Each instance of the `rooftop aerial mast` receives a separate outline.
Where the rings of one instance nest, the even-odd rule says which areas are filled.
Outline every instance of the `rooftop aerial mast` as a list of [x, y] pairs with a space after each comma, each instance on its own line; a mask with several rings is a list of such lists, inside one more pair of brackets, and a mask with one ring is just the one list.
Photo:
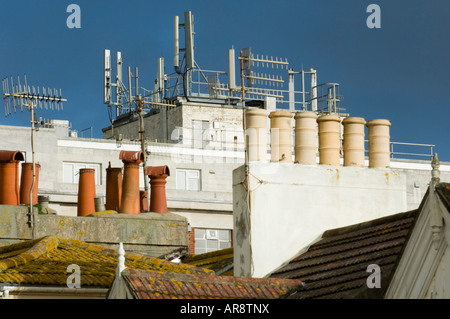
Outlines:
[[41, 119], [36, 121], [35, 114], [35, 108], [39, 107], [41, 110], [43, 107], [47, 110], [58, 110], [63, 109], [63, 102], [68, 101], [62, 97], [61, 89], [55, 89], [42, 87], [42, 93], [41, 95], [39, 87], [29, 86], [27, 82], [27, 78], [25, 73], [24, 78], [24, 83], [22, 86], [19, 75], [17, 78], [17, 84], [14, 83], [13, 77], [11, 77], [11, 85], [9, 82], [9, 78], [2, 79], [3, 94], [3, 98], [5, 102], [5, 116], [11, 115], [13, 110], [15, 112], [20, 108], [21, 112], [25, 109], [31, 112], [31, 137], [32, 163], [33, 179], [30, 191], [30, 200], [28, 216], [28, 223], [31, 228], [34, 224], [32, 209], [33, 205], [33, 200], [32, 196], [36, 178], [35, 165], [34, 138], [34, 132], [38, 130], [41, 125], [48, 125]]

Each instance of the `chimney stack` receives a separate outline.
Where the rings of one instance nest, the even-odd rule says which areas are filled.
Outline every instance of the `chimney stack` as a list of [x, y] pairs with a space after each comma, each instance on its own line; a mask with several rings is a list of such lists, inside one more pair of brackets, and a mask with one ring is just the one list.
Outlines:
[[95, 212], [95, 203], [94, 198], [96, 197], [95, 184], [95, 169], [79, 169], [79, 184], [78, 195], [77, 216], [86, 216], [91, 214]]
[[167, 165], [163, 166], [145, 167], [145, 175], [150, 177], [150, 181], [151, 188], [150, 203], [150, 212], [163, 214], [168, 212], [167, 205], [165, 185], [166, 183], [166, 179], [170, 174], [169, 168]]
[[367, 122], [368, 131], [369, 149], [369, 167], [379, 167], [390, 168], [390, 128], [391, 124], [389, 120], [383, 119], [376, 119]]
[[344, 160], [344, 166], [353, 166], [364, 167], [365, 153], [365, 144], [364, 139], [365, 135], [364, 131], [366, 122], [363, 118], [359, 117], [348, 117], [342, 121], [344, 128], [344, 138], [343, 142]]
[[148, 196], [148, 192], [144, 190], [141, 190], [140, 193], [140, 208], [141, 212], [143, 211], [147, 212], [149, 211], [148, 206], [148, 202], [147, 200]]
[[130, 214], [140, 214], [140, 200], [139, 177], [139, 164], [144, 160], [144, 155], [142, 151], [120, 151], [119, 159], [124, 163], [124, 173], [122, 187], [121, 205], [120, 206], [119, 213]]
[[319, 127], [319, 146], [320, 164], [339, 166], [340, 164], [340, 120], [339, 116], [330, 114], [321, 116], [317, 120]]
[[[31, 187], [33, 183], [33, 163], [22, 163], [22, 167], [20, 187], [20, 203], [30, 205], [30, 193]], [[35, 163], [35, 182], [33, 188], [32, 201], [33, 201], [32, 205], [38, 204], [38, 188], [39, 176], [40, 164]]]
[[302, 112], [297, 112], [295, 115], [295, 162], [301, 164], [312, 165], [316, 164], [317, 150], [317, 113], [310, 111], [306, 111]]
[[271, 162], [281, 162], [288, 163], [292, 162], [292, 119], [293, 115], [290, 111], [284, 110], [277, 110], [279, 111], [274, 111], [269, 114], [269, 117], [271, 121], [270, 135], [271, 153]]
[[24, 157], [22, 152], [18, 151], [0, 151], [0, 204], [7, 205], [20, 205], [19, 172], [18, 166], [20, 161], [24, 161]]
[[106, 170], [106, 197], [105, 210], [113, 210], [118, 212], [120, 208], [121, 203], [122, 189], [122, 168], [112, 168], [109, 162], [109, 166]]
[[246, 141], [249, 161], [256, 161], [267, 162], [267, 111], [264, 109], [250, 109], [245, 111], [246, 129]]

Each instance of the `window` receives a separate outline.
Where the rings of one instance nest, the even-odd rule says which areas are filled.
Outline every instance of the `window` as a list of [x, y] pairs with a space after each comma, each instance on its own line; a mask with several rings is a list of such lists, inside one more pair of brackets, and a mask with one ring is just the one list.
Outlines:
[[67, 183], [78, 184], [79, 178], [79, 170], [83, 168], [87, 168], [94, 169], [95, 171], [95, 184], [100, 186], [101, 182], [101, 164], [83, 163], [74, 163], [64, 162], [63, 165], [63, 183]]
[[210, 229], [194, 228], [195, 238], [195, 254], [199, 254], [227, 248], [231, 247], [231, 230], [223, 229]]
[[200, 170], [184, 169], [177, 169], [176, 172], [176, 189], [181, 190], [185, 190], [200, 191]]

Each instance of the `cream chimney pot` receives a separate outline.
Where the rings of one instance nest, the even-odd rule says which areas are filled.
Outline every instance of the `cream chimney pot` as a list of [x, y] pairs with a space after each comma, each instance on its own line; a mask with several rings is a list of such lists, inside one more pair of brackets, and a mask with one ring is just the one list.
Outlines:
[[321, 116], [317, 120], [319, 127], [319, 146], [320, 164], [339, 166], [340, 164], [340, 120], [339, 116], [330, 114]]
[[364, 167], [365, 153], [365, 144], [364, 139], [365, 135], [364, 131], [366, 122], [363, 118], [359, 117], [348, 117], [342, 121], [344, 128], [343, 153], [344, 151], [344, 166], [353, 166]]
[[245, 111], [246, 129], [246, 145], [248, 153], [248, 161], [256, 161], [267, 162], [267, 111], [264, 109], [250, 109]]
[[305, 111], [303, 112], [297, 112], [294, 117], [295, 121], [295, 162], [301, 164], [312, 165], [316, 164], [317, 150], [317, 113], [310, 111]]
[[269, 114], [269, 117], [271, 121], [270, 137], [271, 147], [271, 162], [283, 162], [287, 163], [292, 162], [292, 121], [293, 115], [290, 111], [282, 110], [274, 111]]
[[389, 120], [383, 119], [376, 119], [367, 122], [368, 131], [369, 149], [369, 167], [390, 167], [390, 128], [391, 124]]

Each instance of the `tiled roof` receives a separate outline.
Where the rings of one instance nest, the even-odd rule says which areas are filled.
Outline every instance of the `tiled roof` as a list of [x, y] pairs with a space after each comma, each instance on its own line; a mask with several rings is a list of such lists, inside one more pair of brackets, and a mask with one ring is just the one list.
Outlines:
[[218, 275], [227, 276], [233, 276], [233, 247], [224, 249], [197, 255], [189, 255], [183, 259], [183, 263], [204, 268], [212, 270]]
[[[7, 246], [0, 247], [0, 283], [48, 286], [66, 286], [69, 273], [66, 272], [68, 265], [75, 264], [80, 267], [81, 279], [81, 288], [93, 287], [100, 288], [109, 288], [114, 278], [117, 265], [117, 251], [81, 241], [54, 236], [48, 236], [40, 239], [27, 241]], [[188, 265], [172, 263], [161, 259], [147, 257], [136, 254], [125, 254], [126, 260], [125, 265], [132, 268], [150, 270], [199, 274], [214, 274], [213, 272], [205, 269]]]
[[[408, 212], [389, 216], [347, 227], [326, 231], [320, 240], [314, 244], [305, 252], [271, 275], [274, 278], [283, 278], [300, 279], [306, 284], [288, 297], [301, 299], [316, 298], [381, 298], [390, 280], [405, 243], [413, 226], [418, 210]], [[380, 266], [381, 272], [381, 289], [368, 289], [367, 284], [367, 279], [372, 272], [367, 272], [367, 268], [371, 263]]]
[[288, 293], [302, 284], [300, 280], [293, 280], [262, 278], [252, 278], [225, 276], [215, 276], [149, 271], [134, 269], [125, 269], [121, 274], [135, 298], [142, 299], [276, 299]]

